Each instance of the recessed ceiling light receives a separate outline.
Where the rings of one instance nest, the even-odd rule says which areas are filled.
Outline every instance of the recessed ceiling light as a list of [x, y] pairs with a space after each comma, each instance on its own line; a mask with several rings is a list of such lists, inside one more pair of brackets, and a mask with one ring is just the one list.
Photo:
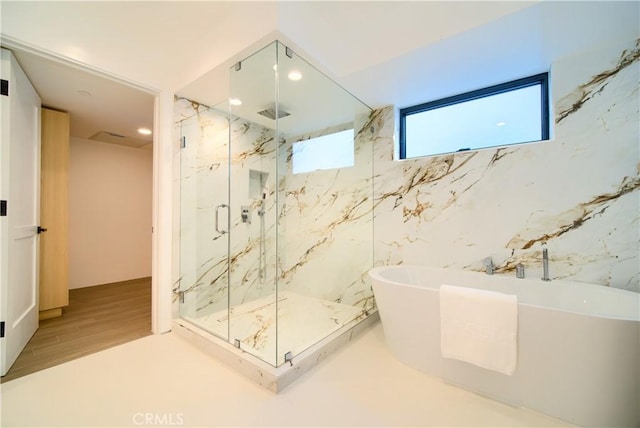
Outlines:
[[77, 93], [84, 96], [91, 96], [92, 94], [90, 92], [83, 90], [78, 90]]
[[230, 98], [229, 101], [230, 105], [234, 106], [238, 106], [242, 104], [242, 101], [240, 99], [234, 98]]
[[152, 131], [147, 128], [139, 128], [137, 132], [143, 135], [151, 135], [152, 133]]
[[297, 81], [301, 79], [302, 78], [302, 74], [300, 71], [296, 70], [293, 70], [288, 74], [288, 78], [293, 81]]

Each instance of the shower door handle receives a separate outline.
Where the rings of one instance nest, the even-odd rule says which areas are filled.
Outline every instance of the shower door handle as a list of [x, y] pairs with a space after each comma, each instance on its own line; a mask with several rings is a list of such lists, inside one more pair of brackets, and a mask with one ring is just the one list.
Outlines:
[[215, 216], [215, 229], [217, 233], [224, 234], [228, 232], [229, 231], [221, 230], [219, 227], [219, 209], [222, 208], [228, 208], [228, 204], [220, 204], [216, 207]]

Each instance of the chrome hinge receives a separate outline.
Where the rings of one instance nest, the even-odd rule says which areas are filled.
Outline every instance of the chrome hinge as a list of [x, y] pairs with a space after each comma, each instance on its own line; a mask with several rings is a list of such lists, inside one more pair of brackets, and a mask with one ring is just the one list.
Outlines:
[[186, 136], [182, 136], [181, 138], [180, 145], [181, 148], [185, 148], [186, 146]]
[[9, 94], [9, 83], [7, 80], [1, 79], [0, 90], [0, 94], [6, 96], [10, 95]]
[[7, 202], [6, 200], [2, 200], [1, 202], [0, 200], [0, 216], [7, 216]]
[[1, 322], [0, 323], [0, 338], [4, 338], [5, 336], [5, 322], [3, 321]]
[[240, 348], [241, 346], [241, 341], [238, 339], [234, 339], [234, 345], [236, 348]]
[[292, 359], [293, 359], [293, 355], [291, 351], [288, 351], [284, 356], [284, 363], [289, 362], [291, 366], [293, 366]]
[[184, 291], [180, 291], [178, 292], [179, 298], [179, 303], [184, 303], [185, 301], [185, 297], [184, 299], [185, 293]]

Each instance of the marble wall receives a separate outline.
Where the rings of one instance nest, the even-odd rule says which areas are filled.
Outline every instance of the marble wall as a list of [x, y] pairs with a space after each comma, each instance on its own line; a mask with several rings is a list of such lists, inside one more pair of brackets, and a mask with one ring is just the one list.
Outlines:
[[[174, 291], [185, 291], [182, 316], [203, 316], [225, 308], [228, 300], [232, 306], [271, 295], [277, 282], [281, 291], [291, 291], [329, 301], [355, 306], [367, 312], [373, 308], [373, 297], [366, 273], [373, 265], [372, 131], [367, 117], [355, 118], [355, 165], [351, 167], [300, 174], [291, 174], [292, 143], [315, 135], [305, 135], [281, 141], [278, 153], [273, 129], [238, 118], [232, 119], [230, 128], [227, 113], [184, 99], [177, 99], [175, 107], [175, 134], [185, 138], [186, 146], [181, 149], [179, 182], [181, 203], [180, 222], [180, 278], [174, 286]], [[242, 222], [240, 208], [248, 206], [251, 223]], [[227, 234], [216, 231], [216, 210], [219, 217], [218, 228], [231, 231]], [[226, 286], [230, 275], [231, 293]], [[218, 206], [226, 203], [230, 209]]]
[[[639, 154], [639, 41], [626, 42], [612, 43], [552, 63], [550, 77], [553, 118], [551, 141], [400, 161], [394, 160], [396, 113], [392, 106], [373, 111], [370, 116], [356, 120], [356, 167], [301, 174], [291, 174], [291, 141], [281, 141], [277, 160], [273, 130], [237, 118], [231, 122], [231, 176], [227, 164], [229, 153], [229, 122], [227, 114], [185, 99], [176, 100], [176, 134], [185, 136], [188, 142], [180, 154], [180, 276], [173, 289], [185, 291], [186, 307], [202, 316], [227, 307], [227, 274], [231, 275], [232, 291], [230, 300], [233, 305], [273, 294], [277, 280], [281, 289], [359, 307], [367, 312], [375, 306], [366, 273], [372, 265], [405, 263], [482, 271], [482, 259], [491, 255], [499, 274], [515, 275], [515, 264], [524, 263], [527, 277], [540, 277], [542, 246], [550, 250], [550, 276], [640, 291], [639, 260], [640, 159]], [[260, 207], [265, 204], [265, 277], [260, 279]], [[256, 196], [250, 180], [264, 171], [266, 200]], [[231, 206], [228, 219], [226, 208], [219, 209], [221, 227], [231, 229], [230, 235], [215, 232], [215, 208], [223, 202]], [[240, 206], [251, 207], [251, 224], [240, 222]], [[230, 251], [230, 270], [227, 270], [227, 247]], [[227, 191], [229, 177], [233, 191]]]
[[550, 79], [553, 114], [551, 141], [400, 161], [393, 160], [395, 127], [395, 115], [392, 107], [376, 110], [373, 122], [378, 132], [375, 139], [375, 264], [419, 264], [481, 271], [483, 258], [492, 256], [498, 273], [513, 275], [517, 263], [525, 264], [527, 276], [541, 277], [541, 251], [544, 244], [549, 250], [551, 276], [639, 291], [639, 222], [640, 194], [639, 153], [639, 41], [612, 43], [558, 61], [551, 66]]
[[[227, 244], [218, 234], [213, 234], [215, 227], [215, 209], [218, 203], [226, 202], [227, 194], [223, 187], [216, 188], [212, 185], [217, 176], [224, 177], [226, 158], [225, 147], [228, 151], [228, 138], [224, 138], [223, 131], [229, 127], [225, 120], [208, 114], [209, 110], [206, 106], [180, 99], [175, 104], [175, 114], [177, 118], [175, 133], [178, 139], [186, 143], [179, 153], [178, 181], [177, 185], [180, 204], [179, 221], [179, 264], [180, 278], [174, 286], [174, 291], [180, 290], [184, 292], [189, 316], [194, 316], [197, 308], [206, 306], [216, 295], [209, 287], [210, 295], [201, 291], [218, 278], [226, 280], [227, 268], [225, 260], [212, 257], [211, 252], [220, 253], [226, 250]], [[204, 139], [210, 140], [210, 145], [200, 144]], [[226, 300], [226, 293], [217, 300]]]
[[[372, 139], [375, 135], [369, 123], [370, 117], [358, 117], [353, 124], [354, 132], [354, 165], [350, 167], [315, 171], [310, 173], [291, 174], [291, 162], [287, 162], [283, 193], [285, 197], [281, 212], [281, 233], [285, 241], [280, 254], [282, 289], [362, 308], [367, 311], [373, 309], [373, 300], [367, 272], [373, 265], [373, 175]], [[287, 158], [291, 157], [292, 143], [317, 136], [313, 134], [300, 136], [286, 141]]]

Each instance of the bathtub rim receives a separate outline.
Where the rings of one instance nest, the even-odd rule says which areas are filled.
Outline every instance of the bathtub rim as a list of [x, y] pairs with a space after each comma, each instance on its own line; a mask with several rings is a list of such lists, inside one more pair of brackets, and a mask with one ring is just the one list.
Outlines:
[[[519, 298], [517, 304], [531, 307], [605, 319], [640, 323], [640, 294], [635, 292], [597, 284], [563, 279], [547, 282], [537, 279], [528, 278], [520, 279], [510, 276], [495, 274], [490, 277], [497, 281], [512, 281], [516, 286], [520, 287], [525, 284], [530, 284], [531, 286], [550, 287], [560, 282], [560, 286], [590, 289], [600, 293], [605, 292], [619, 295], [629, 299], [635, 298], [638, 303], [638, 310], [634, 313], [627, 313], [615, 314], [610, 312], [604, 313], [587, 311], [574, 308], [558, 307], [531, 302], [525, 302]], [[436, 286], [406, 283], [392, 280], [382, 276], [380, 272], [391, 270], [404, 270], [417, 269], [423, 271], [444, 272], [448, 271], [461, 273], [466, 275], [473, 274], [481, 276], [486, 274], [481, 272], [456, 268], [446, 268], [424, 265], [400, 265], [377, 266], [369, 270], [368, 274], [372, 280], [389, 284], [395, 286], [411, 288], [418, 290], [427, 290], [438, 292], [441, 284]], [[514, 295], [518, 293], [505, 293]]]

